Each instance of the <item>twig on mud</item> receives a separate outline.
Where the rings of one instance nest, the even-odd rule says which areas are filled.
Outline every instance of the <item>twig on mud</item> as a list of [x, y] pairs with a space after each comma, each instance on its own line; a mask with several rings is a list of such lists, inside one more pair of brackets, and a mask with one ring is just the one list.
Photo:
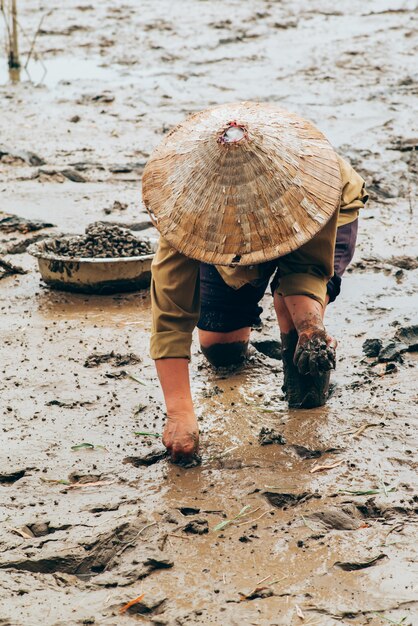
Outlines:
[[329, 470], [339, 466], [345, 462], [344, 460], [342, 460], [326, 465], [315, 465], [315, 466], [311, 468], [310, 473], [315, 473], [317, 472]]
[[271, 577], [271, 574], [257, 584], [253, 590], [247, 594], [239, 592], [240, 597], [241, 595], [240, 602], [252, 599], [258, 596], [254, 594], [258, 594], [263, 591], [287, 578], [287, 575], [282, 578], [271, 582], [263, 586], [259, 586], [266, 580]]
[[[250, 505], [245, 505], [237, 515], [230, 519], [225, 521], [221, 522], [214, 527], [213, 531], [217, 531], [222, 530], [227, 526], [229, 525], [238, 519], [249, 514], [250, 513], [251, 507]], [[259, 510], [259, 506], [255, 511], [251, 511], [253, 513], [258, 510]]]
[[[53, 10], [50, 10], [42, 15], [32, 41], [28, 55], [25, 63], [24, 68], [27, 69], [29, 62], [34, 51], [36, 41], [39, 34], [41, 30], [41, 27], [45, 18], [52, 14]], [[35, 60], [38, 56], [35, 52]]]
[[257, 587], [264, 582], [270, 578], [271, 578], [272, 575], [271, 574], [267, 576], [256, 583], [256, 587]]
[[171, 533], [167, 533], [167, 537], [172, 537], [180, 539], [189, 540], [191, 540], [191, 537], [182, 536]]
[[288, 578], [288, 576], [286, 575], [279, 579], [277, 579], [269, 583], [268, 582], [268, 586], [272, 586], [279, 583]]
[[295, 606], [295, 610], [298, 617], [303, 621], [305, 620], [305, 616], [300, 607], [296, 604]]
[[7, 33], [8, 45], [7, 53], [10, 54], [10, 52], [12, 48], [12, 34], [10, 28], [8, 17], [6, 13], [5, 6], [3, 0], [1, 0], [0, 5], [0, 10], [3, 16], [5, 27]]
[[[237, 526], [245, 525], [246, 524], [250, 524], [256, 521], [257, 521], [266, 515], [274, 510], [275, 509], [269, 509], [264, 512], [259, 516], [250, 520], [243, 522], [238, 523]], [[258, 509], [256, 509], [251, 513], [255, 513]]]
[[380, 478], [380, 483], [382, 486], [383, 491], [386, 497], [388, 497], [388, 491], [385, 483], [383, 479], [383, 477]]
[[386, 545], [386, 543], [387, 539], [392, 532], [400, 532], [404, 529], [404, 525], [402, 522], [394, 525], [386, 534], [383, 543], [380, 545]]
[[126, 612], [129, 608], [141, 602], [145, 595], [144, 593], [138, 597], [130, 601], [123, 606], [119, 609], [119, 613], [122, 614]]
[[41, 482], [53, 484], [67, 485], [71, 485], [71, 482], [65, 479], [49, 479], [42, 477], [40, 477]]
[[366, 423], [359, 427], [358, 429], [349, 431], [344, 431], [336, 434], [345, 435], [352, 435], [353, 437], [357, 437], [359, 436], [369, 428], [376, 427], [380, 426], [382, 424], [378, 423]]
[[153, 437], [157, 438], [161, 438], [163, 436], [159, 433], [145, 432], [139, 432], [135, 431], [133, 434], [136, 436]]
[[[347, 494], [353, 496], [361, 496], [378, 495], [382, 493], [381, 489], [359, 490], [353, 490], [341, 489], [336, 493], [342, 493]], [[395, 487], [391, 487], [393, 488], [387, 489], [387, 487], [385, 491], [386, 495], [397, 490]]]
[[22, 538], [27, 539], [33, 539], [33, 535], [31, 535], [23, 530], [18, 528], [10, 527], [10, 529], [9, 530], [21, 536]]
[[[153, 522], [149, 524], [148, 524], [141, 529], [139, 531], [132, 540], [129, 541], [124, 544], [121, 549], [114, 554], [109, 560], [106, 565], [103, 571], [104, 572], [106, 572], [110, 565], [114, 560], [114, 559], [122, 554], [125, 550], [134, 545], [138, 537], [147, 529], [155, 525], [157, 525], [157, 522]], [[122, 543], [124, 542], [119, 542]]]
[[400, 621], [395, 621], [387, 617], [376, 611], [371, 611], [370, 613], [375, 615], [379, 617], [381, 619], [396, 626], [406, 626], [405, 621], [407, 619], [407, 615], [400, 619], [402, 620]]
[[223, 451], [218, 454], [213, 455], [209, 457], [208, 461], [219, 460], [231, 452], [237, 449], [239, 445], [235, 445]]
[[73, 483], [67, 486], [66, 487], [65, 491], [69, 489], [75, 489], [87, 487], [98, 486], [103, 486], [112, 484], [116, 482], [115, 480], [110, 480], [108, 481], [98, 481], [83, 483]]
[[310, 525], [309, 524], [304, 516], [305, 515], [301, 515], [301, 517], [304, 523], [311, 531], [316, 532], [316, 529]]
[[71, 446], [71, 450], [76, 451], [83, 449], [94, 450], [98, 450], [98, 449], [106, 451], [108, 450], [105, 447], [105, 446], [93, 444], [85, 442], [78, 444]]
[[146, 382], [127, 372], [126, 373], [126, 377], [144, 386], [147, 386], [147, 384]]
[[147, 405], [143, 404], [138, 404], [134, 409], [133, 416], [135, 417], [144, 411], [147, 407]]

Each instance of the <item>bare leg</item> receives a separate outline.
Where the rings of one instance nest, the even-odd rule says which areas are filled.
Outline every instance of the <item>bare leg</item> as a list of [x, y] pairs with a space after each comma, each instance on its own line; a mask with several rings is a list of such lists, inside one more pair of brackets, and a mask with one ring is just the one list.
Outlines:
[[201, 348], [203, 353], [210, 363], [216, 367], [227, 366], [240, 364], [245, 358], [247, 351], [251, 328], [245, 327], [240, 329], [225, 333], [208, 331], [199, 329], [199, 337]]

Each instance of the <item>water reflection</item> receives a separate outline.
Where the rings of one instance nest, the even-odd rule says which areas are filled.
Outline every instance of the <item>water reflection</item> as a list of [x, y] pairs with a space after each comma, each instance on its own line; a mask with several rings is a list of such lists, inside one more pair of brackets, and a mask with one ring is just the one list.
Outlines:
[[24, 82], [30, 82], [36, 85], [44, 85], [51, 88], [55, 87], [61, 82], [68, 82], [84, 80], [110, 81], [117, 77], [117, 73], [112, 67], [103, 67], [103, 60], [99, 58], [83, 59], [79, 59], [71, 57], [61, 57], [59, 58], [53, 58], [43, 61], [31, 58], [26, 66], [19, 68], [8, 68], [6, 61], [0, 68], [0, 84]]
[[10, 82], [14, 83], [19, 83], [21, 79], [21, 69], [20, 67], [18, 68], [9, 68], [9, 76]]

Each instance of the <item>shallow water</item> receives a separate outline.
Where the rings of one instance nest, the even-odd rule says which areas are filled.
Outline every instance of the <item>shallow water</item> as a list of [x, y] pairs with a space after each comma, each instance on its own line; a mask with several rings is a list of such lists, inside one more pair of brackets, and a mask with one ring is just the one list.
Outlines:
[[7, 66], [4, 62], [0, 65], [0, 85], [19, 82], [29, 82], [36, 86], [45, 86], [51, 89], [59, 89], [60, 83], [68, 84], [74, 81], [78, 82], [87, 81], [89, 85], [96, 83], [103, 83], [114, 81], [118, 74], [117, 70], [103, 66], [103, 60], [99, 58], [89, 58], [81, 59], [77, 57], [60, 57], [42, 60], [30, 59], [26, 66], [26, 60], [22, 60], [22, 67], [19, 72], [14, 71], [10, 73]]

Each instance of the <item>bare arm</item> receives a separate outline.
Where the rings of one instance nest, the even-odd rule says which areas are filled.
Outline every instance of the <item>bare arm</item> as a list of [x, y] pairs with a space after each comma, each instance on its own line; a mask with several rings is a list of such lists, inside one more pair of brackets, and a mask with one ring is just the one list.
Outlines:
[[199, 435], [197, 422], [194, 411], [190, 388], [188, 359], [182, 358], [168, 358], [166, 359], [159, 359], [155, 361], [158, 374], [165, 400], [167, 411], [167, 421], [164, 429], [163, 442], [170, 454], [174, 462], [191, 456], [198, 451]]
[[158, 374], [165, 400], [168, 415], [182, 415], [186, 413], [193, 413], [193, 406], [190, 387], [189, 376], [189, 368], [188, 359], [182, 358], [168, 358], [155, 361]]

